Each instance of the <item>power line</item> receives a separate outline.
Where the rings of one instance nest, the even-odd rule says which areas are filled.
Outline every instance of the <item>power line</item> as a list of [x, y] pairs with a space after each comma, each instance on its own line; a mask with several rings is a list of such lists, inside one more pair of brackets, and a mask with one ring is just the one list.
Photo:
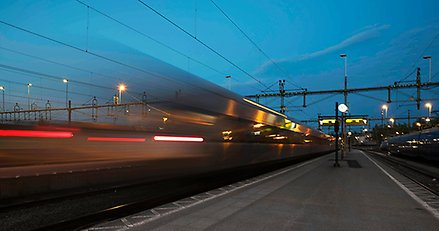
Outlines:
[[[417, 58], [416, 58], [414, 63], [411, 68], [415, 68], [415, 67], [419, 62], [420, 58], [421, 59], [425, 52], [433, 43], [439, 36], [439, 31], [433, 38], [430, 42], [424, 49]], [[412, 74], [408, 74], [404, 79], [405, 79]], [[398, 82], [404, 81], [402, 80]]]
[[[29, 30], [12, 24], [8, 23], [4, 21], [0, 20], [0, 23], [16, 29], [33, 35], [50, 41], [70, 48], [84, 53], [89, 54], [98, 58], [129, 68], [145, 73], [149, 75], [169, 80], [172, 80], [164, 76], [160, 75], [128, 64], [118, 61], [90, 51], [82, 49], [76, 46], [57, 40], [49, 37]], [[181, 82], [187, 84], [189, 83]]]
[[[0, 67], [6, 69], [13, 70], [24, 73], [41, 76], [46, 78], [58, 81], [62, 81], [64, 78], [57, 76], [52, 75], [34, 71], [29, 70], [17, 67], [7, 65], [3, 64], [0, 63]], [[69, 82], [75, 83], [88, 86], [105, 89], [108, 90], [115, 90], [112, 88], [93, 84], [75, 80], [69, 80]]]
[[115, 77], [92, 71], [80, 68], [70, 65], [57, 62], [37, 56], [26, 53], [20, 51], [14, 50], [0, 46], [0, 49], [5, 50], [9, 52], [32, 58], [43, 61], [49, 63], [65, 67], [75, 70], [91, 74], [91, 75], [95, 75], [104, 77], [109, 78], [115, 78]]
[[115, 18], [91, 6], [79, 0], [75, 0], [79, 3], [94, 11], [99, 14], [135, 32], [155, 42], [160, 45], [161, 45], [178, 54], [201, 65], [223, 76], [224, 76], [228, 75], [216, 69], [188, 55], [187, 55], [180, 51], [154, 38], [135, 28], [126, 24]]
[[232, 23], [255, 47], [274, 65], [286, 76], [290, 78], [291, 81], [294, 86], [303, 90], [305, 89], [295, 83], [290, 77], [291, 76], [287, 73], [275, 62], [254, 42], [238, 25], [221, 9], [213, 0], [210, 0], [213, 5]]
[[220, 57], [251, 78], [264, 87], [268, 87], [267, 86], [255, 77], [240, 67], [211, 47], [190, 33], [174, 22], [153, 8], [141, 0], [138, 0], [139, 4], [140, 3], [161, 17], [176, 27], [187, 35], [195, 40], [207, 48]]
[[[172, 79], [170, 78], [154, 72], [148, 71], [138, 67], [130, 65], [114, 59], [106, 57], [97, 53], [92, 52], [67, 43], [49, 37], [29, 30], [9, 23], [2, 20], [0, 20], [0, 24], [1, 23], [5, 25], [16, 29], [33, 35], [50, 41], [70, 48], [79, 51], [96, 57], [119, 65], [127, 67], [152, 76], [170, 81], [178, 82], [184, 85], [189, 85], [187, 86], [195, 87], [190, 83], [176, 79]], [[220, 94], [198, 86], [194, 86], [205, 91], [208, 91], [214, 94]], [[104, 88], [106, 87], [100, 86], [98, 86]]]
[[[32, 83], [32, 87], [38, 88], [46, 90], [48, 90], [65, 93], [65, 90], [61, 90], [53, 88], [46, 87], [40, 86], [33, 84]], [[9, 83], [11, 84], [28, 86], [28, 83], [23, 83], [9, 80], [5, 79], [0, 79], [3, 82]], [[78, 95], [87, 96], [89, 97], [94, 95], [90, 95], [82, 93], [75, 92], [73, 91], [69, 91], [69, 94], [73, 94]], [[0, 67], [0, 71], [1, 70], [14, 73], [19, 73], [18, 71], [10, 70], [3, 67]], [[96, 97], [99, 98], [101, 97]], [[101, 99], [103, 99], [102, 97]]]

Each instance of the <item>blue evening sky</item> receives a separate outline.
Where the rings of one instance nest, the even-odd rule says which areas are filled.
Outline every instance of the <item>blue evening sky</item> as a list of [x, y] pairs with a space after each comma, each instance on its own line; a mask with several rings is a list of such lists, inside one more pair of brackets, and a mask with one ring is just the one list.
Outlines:
[[[428, 81], [428, 61], [421, 59], [425, 55], [432, 55], [433, 81], [439, 81], [439, 2], [435, 0], [412, 1], [408, 0], [327, 1], [319, 0], [296, 1], [268, 0], [213, 0], [268, 56], [269, 60], [218, 10], [210, 0], [197, 0], [177, 1], [165, 0], [143, 1], [263, 83], [259, 83], [224, 60], [135, 0], [114, 1], [102, 0], [83, 0], [83, 3], [119, 21], [119, 23], [74, 0], [19, 1], [15, 0], [1, 0], [0, 5], [0, 84], [6, 87], [6, 108], [10, 109], [17, 102], [25, 107], [27, 100], [27, 83], [32, 82], [32, 99], [41, 106], [49, 98], [55, 106], [63, 106], [65, 85], [56, 79], [66, 77], [72, 80], [71, 89], [74, 104], [84, 104], [95, 94], [102, 103], [110, 100], [118, 83], [125, 82], [133, 95], [144, 90], [137, 87], [141, 81], [132, 70], [82, 52], [74, 48], [86, 50], [135, 66], [142, 66], [143, 57], [152, 56], [224, 87], [229, 85], [224, 75], [232, 75], [231, 90], [242, 95], [256, 94], [273, 84], [272, 90], [277, 90], [277, 80], [286, 79], [286, 89], [296, 91], [300, 86], [309, 90], [339, 89], [343, 87], [344, 64], [339, 54], [344, 53], [348, 54], [349, 87], [360, 87], [390, 85], [408, 76], [406, 80], [415, 80], [415, 74], [411, 74], [416, 67], [421, 67], [422, 81]], [[301, 108], [302, 97], [287, 98], [288, 115], [299, 120], [316, 119], [318, 113], [325, 115], [333, 113], [334, 101], [342, 101], [343, 95], [321, 95], [307, 97], [308, 108]], [[358, 94], [351, 94], [348, 99], [351, 113], [380, 117], [380, 107], [386, 100], [387, 92], [370, 92]], [[424, 105], [419, 112], [412, 101], [389, 104], [389, 116], [406, 116], [409, 109], [413, 115], [427, 115]], [[422, 90], [421, 97], [432, 103], [434, 111], [438, 106], [439, 89]], [[416, 95], [416, 90], [400, 90], [392, 94], [392, 100], [407, 101]], [[280, 100], [273, 98], [259, 101], [278, 110]], [[64, 45], [28, 33], [33, 32], [64, 43]], [[13, 26], [25, 29], [30, 32], [19, 30]]]

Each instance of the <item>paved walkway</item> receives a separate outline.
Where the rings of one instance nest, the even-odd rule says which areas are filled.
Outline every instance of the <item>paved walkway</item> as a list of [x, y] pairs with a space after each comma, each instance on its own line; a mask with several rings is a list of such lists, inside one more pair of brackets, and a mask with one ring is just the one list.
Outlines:
[[301, 167], [293, 169], [277, 176], [218, 197], [178, 211], [165, 216], [158, 216], [152, 219], [147, 216], [133, 216], [101, 225], [99, 228], [134, 230], [225, 230], [337, 230], [439, 230], [439, 220], [393, 181], [360, 151], [355, 150], [347, 156], [348, 161], [341, 162], [341, 168], [332, 168], [333, 156], [326, 156]]

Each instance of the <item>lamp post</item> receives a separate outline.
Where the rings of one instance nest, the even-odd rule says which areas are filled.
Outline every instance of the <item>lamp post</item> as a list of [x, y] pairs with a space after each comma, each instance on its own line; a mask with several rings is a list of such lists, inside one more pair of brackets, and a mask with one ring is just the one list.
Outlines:
[[[340, 104], [339, 106], [338, 104], [338, 109], [342, 114], [342, 122], [344, 125], [346, 125], [345, 117], [343, 115], [350, 109], [344, 104]], [[343, 136], [342, 141], [343, 139], [342, 154], [341, 159], [344, 159], [345, 152], [346, 136], [345, 131], [346, 133], [346, 126], [345, 126], [344, 127]]]
[[66, 109], [68, 106], [68, 86], [69, 80], [67, 79], [63, 79], [63, 83], [67, 84], [66, 85]]
[[382, 104], [382, 110], [385, 111], [385, 115], [384, 113], [386, 119], [388, 116], [388, 106], [384, 104], [383, 106]]
[[28, 110], [31, 110], [30, 95], [30, 91], [32, 84], [30, 83], [27, 84], [28, 92]]
[[427, 60], [428, 58], [429, 62], [429, 82], [431, 82], [432, 66], [431, 67], [432, 56], [424, 56], [423, 58]]
[[425, 106], [426, 107], [428, 108], [428, 118], [430, 118], [431, 117], [432, 105], [431, 103], [426, 103]]
[[122, 92], [126, 90], [126, 86], [124, 84], [120, 84], [118, 87], [119, 96], [118, 100], [118, 104], [122, 104]]
[[392, 123], [392, 127], [394, 127], [394, 122], [396, 121], [392, 118], [391, 118], [388, 120]]
[[2, 91], [2, 111], [6, 111], [5, 106], [5, 88], [4, 86], [0, 86], [0, 90]]
[[229, 75], [225, 76], [225, 77], [227, 81], [227, 86], [228, 90], [232, 91], [231, 90], [231, 77], [232, 76]]
[[[340, 54], [340, 56], [343, 60], [344, 58], [344, 105], [347, 105], [347, 54]], [[344, 111], [342, 114], [342, 135], [343, 143], [346, 143], [346, 122], [345, 120], [346, 114]], [[344, 157], [345, 145], [344, 147], [343, 145], [342, 154], [342, 160]]]

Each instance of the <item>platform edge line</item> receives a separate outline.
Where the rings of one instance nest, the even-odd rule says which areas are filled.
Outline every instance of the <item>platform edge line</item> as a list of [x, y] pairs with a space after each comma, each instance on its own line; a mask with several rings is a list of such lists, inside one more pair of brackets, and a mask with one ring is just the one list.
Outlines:
[[[194, 203], [183, 208], [183, 207], [178, 208], [174, 210], [170, 211], [148, 219], [134, 223], [133, 223], [131, 227], [126, 226], [116, 230], [128, 230], [148, 223], [153, 221], [183, 210], [186, 209], [190, 208], [199, 204], [212, 200], [230, 193], [240, 189], [245, 188], [254, 184], [259, 183], [272, 178], [286, 173], [307, 165], [311, 164], [320, 160], [328, 156], [329, 155], [323, 155], [323, 156], [313, 159], [292, 167], [290, 168], [285, 169], [279, 172], [267, 176], [257, 180], [232, 189], [202, 200], [200, 200]], [[133, 215], [127, 217], [129, 217], [135, 215], [134, 213]], [[124, 218], [119, 219], [120, 220]]]
[[406, 187], [395, 178], [378, 164], [370, 157], [362, 151], [360, 151], [361, 153], [373, 163], [384, 173], [394, 182], [410, 196], [417, 202], [421, 205], [432, 214], [435, 218], [439, 220], [439, 211], [432, 207], [426, 202], [424, 201]]

